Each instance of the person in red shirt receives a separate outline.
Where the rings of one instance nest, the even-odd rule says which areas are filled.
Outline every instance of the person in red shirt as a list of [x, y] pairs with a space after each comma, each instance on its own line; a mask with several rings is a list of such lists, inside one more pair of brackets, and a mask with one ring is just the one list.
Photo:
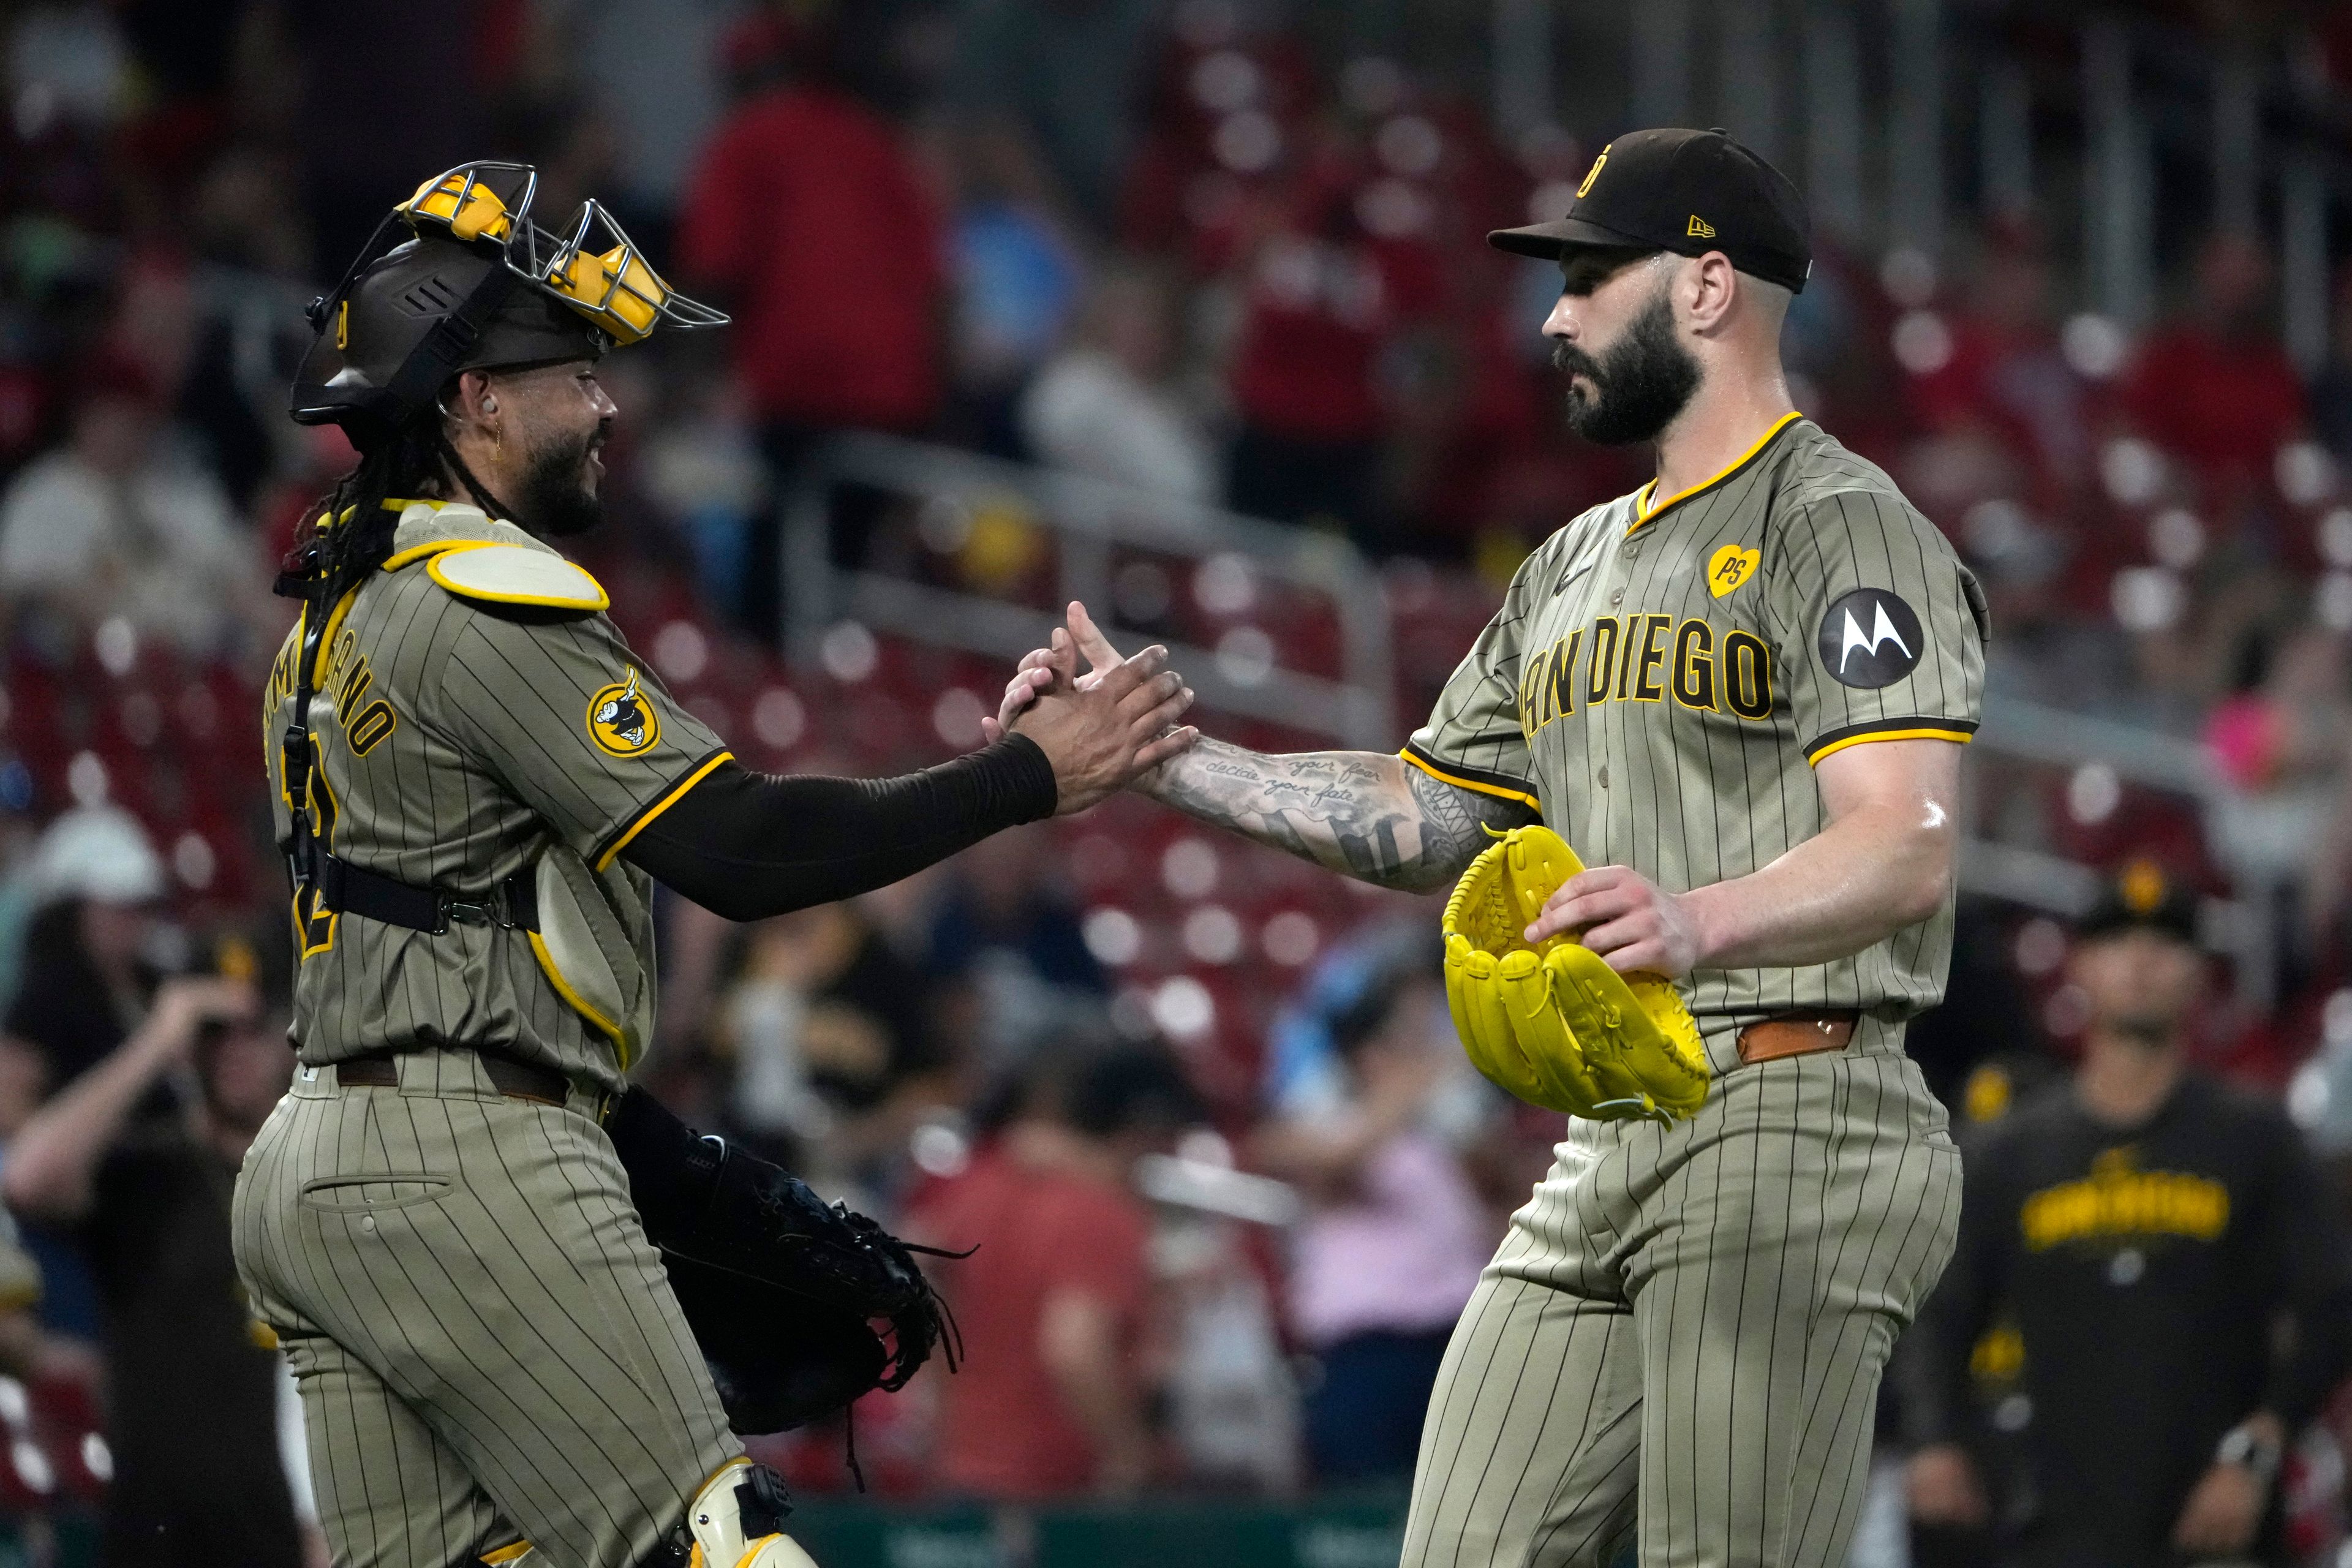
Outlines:
[[1944, 318], [1950, 335], [1949, 358], [1912, 376], [1906, 390], [1918, 424], [1937, 435], [1973, 433], [2031, 462], [2032, 492], [2054, 508], [2064, 505], [2067, 491], [2095, 477], [2088, 426], [2092, 407], [2083, 378], [2064, 359], [2051, 301], [2051, 270], [2041, 236], [2023, 224], [1992, 224], [1969, 280], [1966, 301]]
[[1020, 1076], [997, 1114], [1002, 1125], [966, 1170], [917, 1198], [908, 1216], [909, 1232], [937, 1245], [977, 1250], [939, 1266], [940, 1282], [962, 1331], [965, 1353], [957, 1376], [940, 1381], [936, 1478], [941, 1488], [973, 1497], [1014, 1500], [1130, 1492], [1150, 1479], [1153, 1444], [1147, 1418], [1153, 1290], [1150, 1261], [1150, 1214], [1127, 1180], [1134, 1161], [1197, 1117], [1197, 1102], [1174, 1061], [1158, 1048], [1129, 1047], [1080, 1053], [1047, 1052]]
[[[677, 236], [681, 274], [721, 298], [735, 318], [736, 371], [763, 433], [781, 506], [798, 462], [824, 435], [851, 426], [911, 432], [929, 425], [942, 403], [947, 274], [944, 227], [932, 195], [891, 123], [826, 78], [824, 37], [778, 35], [755, 25], [730, 43], [738, 73], [752, 84], [702, 151], [680, 209]], [[779, 611], [778, 519], [770, 518], [753, 534], [740, 614], [750, 630], [772, 634]]]
[[2183, 319], [2148, 339], [2130, 370], [2123, 398], [2133, 423], [2160, 447], [2224, 485], [2259, 482], [2268, 476], [2278, 447], [2302, 433], [2307, 418], [2303, 387], [2280, 342], [2270, 312], [2270, 260], [2261, 244], [2251, 237], [2224, 231], [2209, 237], [2200, 251], [2192, 306]]
[[1428, 321], [1442, 296], [1441, 268], [1433, 248], [1420, 239], [1380, 240], [1365, 232], [1354, 211], [1353, 165], [1335, 155], [1306, 161], [1280, 218], [1235, 257], [1231, 272], [1244, 307], [1229, 382], [1239, 426], [1229, 457], [1227, 501], [1235, 510], [1284, 521], [1343, 525], [1359, 542], [1373, 549], [1388, 542], [1376, 485], [1391, 417], [1381, 386], [1381, 355], [1404, 330]]

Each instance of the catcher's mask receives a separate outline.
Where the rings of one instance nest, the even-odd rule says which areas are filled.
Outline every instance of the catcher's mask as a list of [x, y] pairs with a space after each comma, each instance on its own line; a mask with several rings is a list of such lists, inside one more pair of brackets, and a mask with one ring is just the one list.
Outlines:
[[510, 368], [599, 357], [610, 347], [639, 342], [665, 321], [684, 330], [723, 325], [728, 316], [676, 292], [660, 278], [602, 203], [589, 199], [554, 233], [540, 227], [530, 216], [538, 175], [528, 164], [486, 161], [466, 163], [427, 181], [383, 218], [335, 290], [311, 302], [307, 313], [318, 336], [297, 373], [289, 411], [299, 424], [340, 423], [363, 447], [432, 404], [454, 375], [467, 369]]

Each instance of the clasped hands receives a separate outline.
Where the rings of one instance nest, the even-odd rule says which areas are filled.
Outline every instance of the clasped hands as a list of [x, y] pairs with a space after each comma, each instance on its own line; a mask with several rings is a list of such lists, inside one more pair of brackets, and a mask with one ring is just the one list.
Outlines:
[[1052, 766], [1057, 787], [1056, 816], [1083, 811], [1193, 744], [1199, 731], [1176, 723], [1193, 702], [1193, 694], [1179, 674], [1167, 669], [1168, 649], [1160, 644], [1147, 647], [1129, 658], [1119, 658], [1088, 619], [1084, 624], [1103, 654], [1083, 679], [1076, 674], [1071, 633], [1055, 627], [1052, 648], [1038, 650], [1024, 658], [998, 717], [982, 719], [985, 738], [992, 744], [1013, 731], [1037, 743]]
[[[1642, 972], [1674, 977], [1688, 973], [1706, 951], [1698, 919], [1685, 896], [1672, 895], [1628, 868], [1601, 865], [1572, 877], [1549, 900], [1525, 934], [1531, 944], [1562, 933], [1577, 933], [1580, 942], [1620, 973]], [[1158, 672], [1167, 651], [1157, 645], [1124, 660], [1079, 601], [1068, 605], [1066, 626], [1054, 629], [1049, 646], [1025, 654], [1005, 689], [998, 715], [982, 720], [984, 735], [992, 742], [1011, 730], [1033, 735], [1035, 712], [1052, 701], [1101, 690], [1145, 660], [1154, 660], [1136, 681]], [[1136, 750], [1129, 768], [1114, 782], [1074, 805], [1066, 784], [1062, 812], [1076, 811], [1135, 781], [1191, 747], [1198, 738], [1197, 728], [1170, 728]], [[1171, 673], [1153, 678], [1176, 684], [1163, 728], [1190, 706], [1193, 693]]]

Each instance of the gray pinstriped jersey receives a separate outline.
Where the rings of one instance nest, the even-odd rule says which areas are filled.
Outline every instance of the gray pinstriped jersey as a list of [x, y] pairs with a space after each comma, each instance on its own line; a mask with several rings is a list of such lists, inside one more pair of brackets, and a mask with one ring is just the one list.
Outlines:
[[[493, 605], [457, 595], [427, 574], [425, 546], [478, 540], [553, 552], [515, 527], [454, 507], [439, 519], [415, 510], [400, 524], [391, 567], [364, 583], [331, 630], [310, 718], [323, 783], [324, 840], [338, 857], [397, 880], [478, 898], [560, 843], [593, 870], [592, 919], [612, 969], [653, 981], [650, 879], [617, 858], [622, 844], [723, 752], [717, 736], [677, 704], [604, 616]], [[302, 1062], [314, 1066], [383, 1048], [493, 1046], [615, 1089], [626, 1066], [614, 1037], [559, 993], [527, 931], [457, 923], [438, 936], [350, 915], [307, 918], [298, 912], [299, 966], [292, 1031]], [[297, 626], [274, 666], [262, 716], [276, 832], [282, 846], [291, 830], [278, 743], [292, 710]]]
[[[1646, 512], [1647, 489], [1588, 510], [1538, 547], [1404, 752], [1407, 760], [1454, 783], [1528, 801], [1590, 865], [1623, 864], [1673, 892], [1748, 875], [1822, 830], [1826, 816], [1810, 766], [1848, 745], [1915, 734], [1967, 742], [1980, 719], [1987, 619], [1981, 590], [1942, 535], [1908, 503], [1881, 469], [1850, 453], [1811, 422], [1791, 415], [1724, 474]], [[1939, 1001], [1949, 957], [1950, 901], [1937, 915], [1845, 959], [1799, 968], [1698, 971], [1682, 984], [1705, 1033], [1717, 1038], [1761, 1016], [1805, 1009], [1858, 1009], [1890, 1024]]]

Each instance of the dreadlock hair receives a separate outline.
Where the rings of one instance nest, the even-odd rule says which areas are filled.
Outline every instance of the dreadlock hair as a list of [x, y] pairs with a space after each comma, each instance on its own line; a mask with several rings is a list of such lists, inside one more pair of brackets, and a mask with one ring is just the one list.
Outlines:
[[388, 498], [440, 498], [453, 472], [470, 498], [493, 518], [507, 512], [473, 475], [448, 439], [438, 398], [391, 430], [350, 430], [361, 459], [315, 504], [283, 562], [276, 590], [281, 596], [305, 598], [316, 593], [329, 605], [374, 573], [391, 554], [399, 515], [383, 506]]

